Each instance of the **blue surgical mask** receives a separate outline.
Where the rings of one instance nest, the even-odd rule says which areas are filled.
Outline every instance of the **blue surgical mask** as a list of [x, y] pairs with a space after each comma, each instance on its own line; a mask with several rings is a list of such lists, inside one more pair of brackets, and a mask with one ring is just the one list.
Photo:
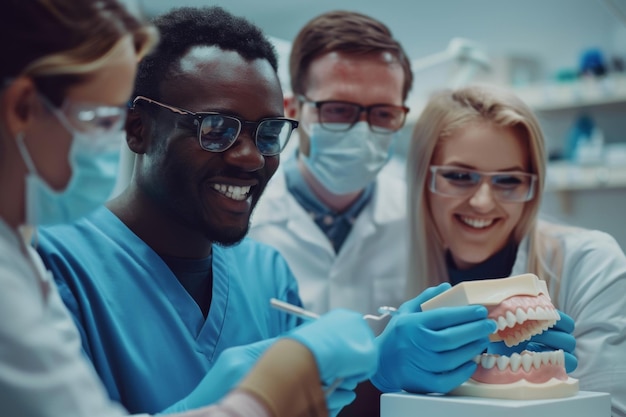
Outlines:
[[390, 156], [390, 147], [395, 137], [395, 133], [376, 133], [371, 131], [367, 122], [360, 121], [347, 131], [332, 131], [325, 129], [319, 124], [311, 124], [309, 133], [310, 143], [310, 151], [308, 156], [301, 155], [303, 163], [315, 178], [329, 191], [338, 195], [347, 194], [361, 190], [374, 181], [377, 175], [387, 162]]
[[17, 145], [27, 167], [25, 200], [26, 212], [26, 224], [35, 226], [48, 225], [71, 222], [91, 212], [104, 203], [111, 194], [117, 179], [121, 145], [125, 132], [118, 130], [87, 134], [72, 130], [73, 137], [69, 155], [69, 159], [72, 171], [72, 175], [64, 191], [54, 191], [38, 173], [25, 145], [21, 134], [17, 139]]

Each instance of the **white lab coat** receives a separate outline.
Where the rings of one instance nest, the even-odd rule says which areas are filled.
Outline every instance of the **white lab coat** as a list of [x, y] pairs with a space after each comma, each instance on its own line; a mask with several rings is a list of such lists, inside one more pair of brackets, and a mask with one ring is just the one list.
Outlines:
[[73, 322], [60, 298], [54, 281], [34, 250], [27, 248], [7, 224], [0, 219], [0, 415], [20, 417], [85, 417], [113, 417], [128, 415], [123, 409], [110, 401], [97, 376], [82, 354], [80, 337]]
[[[579, 379], [580, 390], [610, 392], [612, 399], [612, 416], [626, 417], [626, 257], [614, 238], [603, 232], [579, 229], [567, 231], [561, 230], [552, 230], [548, 223], [540, 223], [540, 229], [547, 232], [561, 245], [563, 258], [560, 288], [555, 300], [555, 284], [551, 283], [549, 291], [558, 308], [574, 319], [575, 323], [574, 335], [577, 342], [575, 353], [578, 359], [578, 367], [570, 376]], [[528, 239], [520, 244], [512, 275], [527, 273]], [[552, 259], [553, 254], [549, 254], [548, 265], [553, 264]]]
[[318, 313], [323, 313], [334, 308], [347, 308], [363, 313], [376, 313], [378, 308], [383, 305], [398, 306], [405, 300], [407, 261], [406, 183], [396, 176], [383, 172], [378, 175], [376, 189], [369, 203], [362, 210], [337, 255], [329, 240], [307, 213], [287, 190], [284, 172], [279, 170], [271, 181], [253, 213], [252, 224], [249, 236], [273, 246], [285, 257], [298, 282], [301, 298], [306, 308]]

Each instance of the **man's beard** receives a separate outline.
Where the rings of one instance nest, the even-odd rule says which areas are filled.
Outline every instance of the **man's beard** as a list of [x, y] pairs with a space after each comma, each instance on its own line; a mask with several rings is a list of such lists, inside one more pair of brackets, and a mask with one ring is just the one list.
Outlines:
[[237, 244], [243, 240], [247, 234], [249, 229], [249, 223], [243, 228], [225, 228], [222, 226], [211, 228], [212, 230], [207, 231], [206, 236], [212, 242], [221, 246], [232, 246]]

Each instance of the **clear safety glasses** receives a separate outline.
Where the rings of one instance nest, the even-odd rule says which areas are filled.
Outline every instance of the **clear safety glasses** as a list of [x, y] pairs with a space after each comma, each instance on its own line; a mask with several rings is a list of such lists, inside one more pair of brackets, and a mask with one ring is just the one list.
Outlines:
[[368, 125], [373, 132], [380, 133], [391, 133], [400, 129], [404, 124], [409, 108], [404, 106], [399, 106], [387, 104], [376, 104], [368, 106], [363, 106], [359, 104], [345, 101], [313, 101], [301, 95], [297, 98], [303, 102], [314, 106], [317, 108], [320, 125], [327, 130], [336, 131], [346, 131], [356, 124], [359, 119], [362, 112], [366, 112]]
[[52, 112], [69, 131], [98, 136], [114, 132], [118, 132], [122, 130], [126, 119], [127, 111], [127, 105], [113, 106], [91, 103], [80, 102], [66, 99], [60, 107], [56, 107], [48, 98], [40, 94], [40, 97], [45, 106]]
[[230, 148], [239, 136], [244, 126], [250, 126], [253, 130], [253, 138], [260, 153], [265, 156], [273, 156], [279, 154], [285, 147], [293, 131], [298, 125], [297, 121], [283, 117], [265, 118], [258, 121], [247, 121], [237, 117], [214, 112], [193, 112], [158, 102], [143, 96], [137, 96], [133, 101], [133, 107], [137, 102], [142, 101], [165, 108], [178, 116], [190, 118], [197, 127], [197, 135], [201, 148], [210, 152], [223, 152]]
[[497, 200], [503, 202], [521, 203], [531, 200], [535, 195], [537, 175], [523, 172], [486, 172], [471, 170], [453, 166], [430, 166], [431, 177], [429, 183], [429, 190], [436, 194], [451, 197], [467, 197], [475, 193], [484, 181], [488, 181], [493, 197]]

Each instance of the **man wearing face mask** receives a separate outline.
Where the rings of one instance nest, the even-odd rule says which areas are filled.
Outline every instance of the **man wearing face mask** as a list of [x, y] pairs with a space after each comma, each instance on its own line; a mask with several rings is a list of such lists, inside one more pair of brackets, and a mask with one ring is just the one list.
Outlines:
[[353, 12], [335, 11], [318, 16], [305, 25], [294, 41], [289, 64], [293, 96], [285, 99], [287, 116], [299, 119], [299, 149], [281, 161], [282, 172], [277, 173], [256, 208], [250, 236], [276, 247], [287, 260], [298, 281], [301, 297], [306, 308], [321, 313], [339, 306], [370, 314], [383, 305], [399, 306], [405, 299], [406, 265], [405, 183], [396, 177], [381, 172], [389, 160], [393, 141], [404, 124], [408, 110], [404, 104], [412, 82], [410, 63], [401, 45], [395, 40], [387, 27], [375, 19]]
[[[398, 306], [408, 297], [405, 293], [407, 268], [406, 219], [406, 185], [398, 177], [381, 172], [389, 160], [391, 148], [398, 131], [403, 126], [408, 109], [404, 104], [413, 79], [407, 55], [386, 26], [373, 18], [354, 12], [336, 11], [323, 14], [313, 19], [302, 28], [294, 41], [289, 62], [292, 96], [285, 99], [286, 116], [299, 119], [299, 148], [294, 155], [285, 155], [280, 170], [270, 183], [254, 212], [250, 236], [276, 247], [286, 259], [298, 282], [301, 298], [306, 308], [321, 314], [338, 306], [365, 313], [373, 313], [382, 305]], [[367, 383], [357, 387], [357, 401], [342, 411], [342, 415], [378, 416], [378, 393]]]

